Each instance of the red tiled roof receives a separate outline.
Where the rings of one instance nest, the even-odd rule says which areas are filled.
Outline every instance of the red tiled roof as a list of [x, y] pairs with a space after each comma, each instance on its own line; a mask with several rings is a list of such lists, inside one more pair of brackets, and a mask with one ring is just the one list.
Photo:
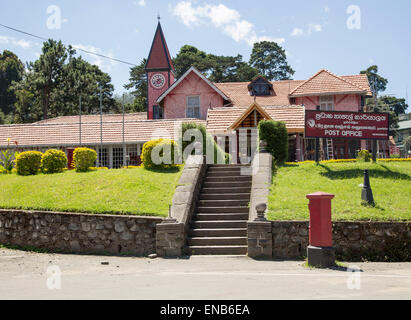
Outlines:
[[[248, 107], [225, 107], [221, 108], [208, 109], [207, 126], [207, 130], [215, 133], [222, 132], [226, 132], [229, 128], [243, 113], [247, 111]], [[290, 106], [261, 106], [270, 116], [273, 120], [280, 121], [285, 121], [287, 129], [300, 131], [300, 130], [304, 129], [304, 107], [295, 105]]]
[[358, 74], [360, 75], [356, 75], [340, 76], [340, 77], [351, 82], [364, 89], [367, 91], [367, 96], [372, 96], [373, 94], [371, 90], [367, 75], [363, 74]]
[[[6, 125], [0, 126], [0, 147], [5, 148], [8, 144], [8, 140], [10, 137], [10, 145], [14, 145], [14, 141], [17, 141], [19, 147], [29, 147], [42, 146], [46, 147], [63, 146], [79, 146], [79, 123], [47, 123], [41, 124]], [[182, 122], [194, 122], [205, 125], [207, 122], [196, 119], [178, 119], [176, 120], [159, 120], [129, 121], [125, 122], [125, 143], [139, 143], [148, 141], [155, 138], [164, 138], [175, 139], [175, 128], [180, 128]], [[122, 144], [122, 121], [108, 121], [103, 123], [103, 144]], [[87, 122], [82, 124], [82, 144], [87, 145], [100, 145], [100, 122]]]
[[316, 74], [306, 81], [301, 84], [290, 92], [290, 97], [294, 97], [315, 95], [328, 94], [359, 93], [365, 94], [368, 92], [367, 88], [360, 87], [358, 84], [360, 80], [352, 82], [352, 76], [344, 78], [338, 76], [332, 73], [327, 70], [321, 70]]
[[174, 67], [172, 61], [166, 41], [159, 21], [157, 28], [153, 41], [149, 56], [145, 67], [147, 70], [154, 69], [169, 69], [174, 70]]
[[215, 83], [216, 86], [229, 97], [235, 107], [248, 107], [254, 102], [254, 98], [256, 98], [256, 102], [261, 106], [282, 106], [290, 104], [288, 94], [293, 90], [299, 85], [305, 81], [298, 80], [287, 80], [281, 81], [271, 82], [273, 86], [274, 95], [268, 96], [259, 96], [255, 97], [250, 95], [248, 88], [249, 82], [223, 83]]
[[[61, 117], [52, 118], [36, 122], [36, 124], [42, 124], [65, 123], [79, 123], [79, 116], [59, 116]], [[125, 114], [125, 121], [130, 121], [147, 120], [147, 112], [139, 112], [137, 113], [129, 113]], [[118, 121], [122, 121], [123, 114], [103, 114], [103, 122]], [[81, 119], [82, 123], [91, 122], [100, 122], [100, 114], [96, 115], [82, 115]]]

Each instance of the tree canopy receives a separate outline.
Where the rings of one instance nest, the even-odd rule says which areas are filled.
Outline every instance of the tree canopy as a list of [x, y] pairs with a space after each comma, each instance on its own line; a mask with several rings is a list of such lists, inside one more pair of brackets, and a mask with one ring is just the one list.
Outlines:
[[249, 63], [250, 66], [255, 68], [262, 75], [268, 80], [273, 81], [284, 80], [288, 80], [292, 77], [295, 72], [288, 64], [285, 50], [281, 46], [274, 42], [265, 41], [255, 43], [252, 51]]
[[90, 114], [99, 112], [99, 95], [101, 86], [103, 95], [103, 112], [120, 112], [120, 106], [113, 98], [114, 87], [111, 83], [111, 77], [106, 73], [102, 72], [98, 66], [89, 63], [80, 57], [76, 57], [76, 51], [70, 46], [65, 48], [61, 41], [49, 40], [43, 43], [42, 53], [36, 61], [27, 63], [27, 68], [23, 72], [20, 81], [14, 81], [9, 89], [15, 95], [14, 112], [12, 122], [17, 123], [33, 122], [53, 117], [79, 114], [79, 101], [80, 95], [82, 100], [82, 114]]
[[368, 78], [371, 88], [374, 94], [378, 96], [378, 93], [386, 91], [386, 87], [389, 81], [378, 74], [378, 66], [376, 65], [372, 65], [374, 66], [371, 66], [365, 70], [361, 71], [360, 74], [366, 74]]

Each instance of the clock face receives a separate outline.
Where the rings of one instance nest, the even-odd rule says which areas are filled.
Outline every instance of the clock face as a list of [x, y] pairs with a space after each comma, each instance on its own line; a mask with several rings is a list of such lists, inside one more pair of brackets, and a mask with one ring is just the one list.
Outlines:
[[160, 74], [156, 74], [152, 76], [151, 81], [150, 81], [152, 86], [157, 89], [161, 89], [165, 84], [165, 79], [164, 75]]

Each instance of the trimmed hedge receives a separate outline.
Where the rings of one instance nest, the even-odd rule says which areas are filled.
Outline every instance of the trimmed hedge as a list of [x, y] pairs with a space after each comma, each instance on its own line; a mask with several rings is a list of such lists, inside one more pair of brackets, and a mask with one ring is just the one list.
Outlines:
[[267, 144], [267, 151], [271, 153], [277, 163], [284, 163], [288, 158], [288, 134], [285, 122], [282, 122], [270, 120], [263, 120], [258, 124], [260, 140], [264, 140]]
[[41, 169], [43, 173], [50, 174], [63, 172], [64, 168], [66, 168], [68, 160], [66, 155], [64, 152], [60, 150], [50, 149], [45, 152], [42, 156], [41, 163]]
[[[219, 159], [224, 159], [224, 162], [227, 164], [231, 163], [232, 158], [230, 154], [221, 149], [221, 148], [214, 139], [212, 135], [207, 131], [204, 125], [193, 123], [182, 123], [182, 138], [188, 129], [196, 129], [200, 131], [202, 135], [203, 139], [203, 155], [207, 155], [207, 148], [214, 148], [214, 157], [213, 161], [216, 165]], [[183, 153], [186, 147], [195, 141], [194, 137], [189, 141], [182, 141]], [[193, 155], [195, 150], [193, 150]]]
[[97, 159], [97, 153], [95, 150], [88, 148], [76, 148], [73, 153], [73, 161], [74, 167], [77, 172], [86, 172], [90, 170], [90, 168], [94, 166], [94, 164]]
[[176, 154], [176, 149], [178, 153], [177, 145], [175, 141], [168, 139], [157, 139], [146, 142], [143, 146], [141, 158], [144, 168], [149, 169], [162, 169], [175, 168], [178, 164], [179, 154]]
[[16, 166], [17, 174], [24, 176], [32, 175], [36, 175], [40, 169], [41, 165], [42, 153], [37, 151], [26, 151], [28, 152], [23, 152], [18, 154], [15, 162]]

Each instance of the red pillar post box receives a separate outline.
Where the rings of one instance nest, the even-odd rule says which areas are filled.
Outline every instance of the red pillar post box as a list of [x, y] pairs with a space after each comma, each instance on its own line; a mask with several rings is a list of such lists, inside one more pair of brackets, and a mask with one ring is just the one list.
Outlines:
[[309, 246], [307, 249], [308, 265], [326, 267], [333, 266], [335, 263], [335, 256], [334, 249], [332, 246], [332, 231], [331, 208], [331, 201], [335, 196], [331, 194], [320, 192], [314, 193], [306, 196], [309, 200], [310, 221], [309, 226]]

